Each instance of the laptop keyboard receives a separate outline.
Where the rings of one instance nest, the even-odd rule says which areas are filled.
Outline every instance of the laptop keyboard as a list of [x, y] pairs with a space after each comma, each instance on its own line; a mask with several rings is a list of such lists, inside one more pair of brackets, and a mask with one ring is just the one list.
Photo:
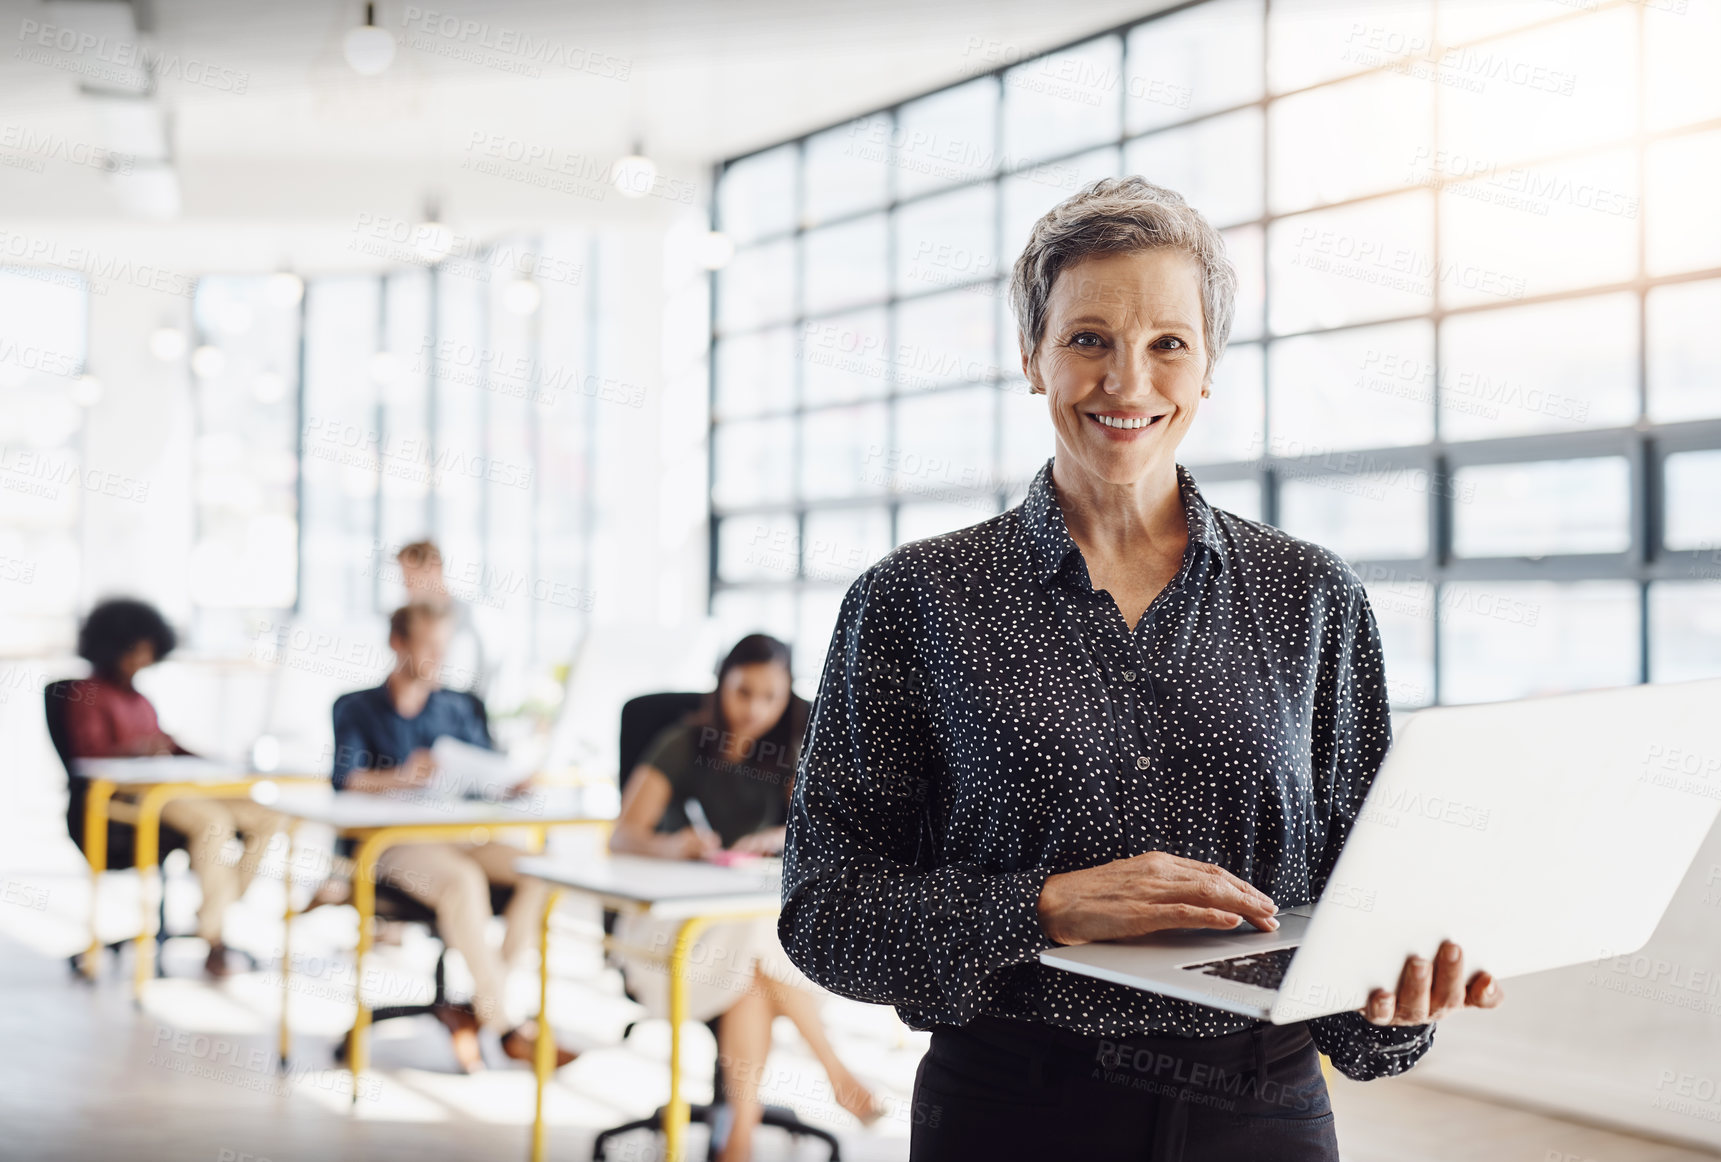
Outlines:
[[1297, 947], [1292, 946], [1259, 953], [1232, 957], [1185, 966], [1187, 970], [1275, 990], [1279, 988]]

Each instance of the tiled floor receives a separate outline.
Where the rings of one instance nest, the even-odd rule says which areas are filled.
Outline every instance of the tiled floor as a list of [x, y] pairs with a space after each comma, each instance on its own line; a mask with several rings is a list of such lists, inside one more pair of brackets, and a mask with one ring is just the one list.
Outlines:
[[[331, 908], [302, 919], [293, 939], [303, 954], [291, 997], [297, 1045], [288, 1077], [276, 1073], [273, 1049], [281, 979], [269, 968], [212, 987], [195, 978], [198, 949], [188, 942], [170, 946], [173, 977], [152, 985], [142, 1006], [134, 1006], [120, 972], [93, 986], [76, 982], [57, 952], [75, 941], [79, 918], [51, 906], [0, 908], [0, 1160], [198, 1162], [330, 1162], [334, 1160], [524, 1159], [533, 1091], [525, 1070], [500, 1067], [476, 1078], [455, 1075], [440, 1027], [425, 1019], [382, 1025], [375, 1043], [376, 1070], [352, 1103], [346, 1073], [329, 1068], [333, 1039], [349, 1020], [351, 912]], [[1716, 1157], [1436, 1089], [1411, 1076], [1363, 1085], [1337, 1079], [1333, 1087], [1346, 1162], [1681, 1162]], [[553, 1158], [584, 1160], [596, 1130], [648, 1113], [663, 1097], [668, 1028], [648, 1021], [622, 1042], [621, 1028], [638, 1014], [577, 930], [591, 918], [574, 915], [557, 948], [562, 975], [551, 1002], [566, 1044], [587, 1050], [559, 1075], [549, 1097]], [[902, 1108], [926, 1037], [903, 1028], [887, 1010], [832, 999], [825, 1010], [835, 1041], [858, 1074]], [[766, 1081], [770, 1096], [841, 1134], [845, 1157], [862, 1162], [907, 1158], [907, 1124], [900, 1116], [864, 1131], [822, 1097], [822, 1075], [787, 1029]], [[255, 948], [267, 951], [274, 911], [266, 884], [257, 885], [238, 926]], [[433, 948], [411, 939], [379, 953], [379, 966], [408, 980], [421, 973]], [[694, 1098], [708, 1089], [713, 1045], [695, 1028], [686, 1075]], [[24, 879], [46, 894], [25, 900], [54, 906], [76, 898], [77, 883]], [[824, 1157], [811, 1143], [793, 1156], [776, 1135], [766, 1135], [760, 1160]], [[641, 1135], [610, 1154], [633, 1161], [657, 1157], [655, 1142]]]

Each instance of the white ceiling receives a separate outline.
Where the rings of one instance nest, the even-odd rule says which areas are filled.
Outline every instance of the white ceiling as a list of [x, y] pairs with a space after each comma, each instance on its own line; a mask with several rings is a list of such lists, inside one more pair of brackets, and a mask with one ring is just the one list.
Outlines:
[[[150, 225], [160, 240], [184, 247], [187, 229], [234, 246], [261, 227], [279, 251], [283, 237], [345, 236], [362, 215], [415, 219], [432, 197], [455, 227], [500, 228], [510, 223], [589, 222], [675, 213], [678, 207], [555, 191], [473, 169], [488, 142], [549, 152], [557, 164], [600, 171], [639, 139], [667, 176], [702, 184], [712, 161], [831, 123], [1163, 7], [1168, 0], [1087, 0], [1078, 8], [1033, 0], [634, 0], [624, 3], [536, 0], [383, 0], [376, 18], [401, 44], [392, 68], [378, 78], [359, 77], [343, 61], [341, 37], [362, 19], [363, 5], [349, 0], [139, 0], [132, 10], [142, 34], [111, 33], [108, 46], [71, 53], [13, 51], [45, 28], [105, 28], [129, 14], [97, 0], [0, 0], [0, 29], [10, 44], [0, 59], [0, 146], [27, 163], [0, 167], [0, 228], [56, 240], [87, 227], [137, 230], [110, 174], [67, 160], [45, 143], [100, 144], [113, 133], [114, 112], [79, 88], [100, 70], [124, 72], [122, 41], [141, 43], [163, 60], [153, 104], [162, 116], [180, 196], [175, 225]], [[559, 62], [598, 61], [590, 73]], [[19, 151], [20, 133], [38, 144]]]

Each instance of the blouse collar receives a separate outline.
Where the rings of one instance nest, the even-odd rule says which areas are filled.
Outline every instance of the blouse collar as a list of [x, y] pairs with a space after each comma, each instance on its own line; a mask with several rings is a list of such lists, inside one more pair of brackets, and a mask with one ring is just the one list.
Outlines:
[[[1068, 557], [1078, 548], [1070, 534], [1052, 482], [1053, 459], [1049, 458], [1033, 479], [1021, 507], [1035, 576], [1042, 585], [1048, 584], [1058, 575]], [[1181, 498], [1189, 532], [1189, 547], [1204, 549], [1218, 567], [1225, 559], [1224, 542], [1213, 513], [1187, 468], [1180, 463], [1176, 467]]]

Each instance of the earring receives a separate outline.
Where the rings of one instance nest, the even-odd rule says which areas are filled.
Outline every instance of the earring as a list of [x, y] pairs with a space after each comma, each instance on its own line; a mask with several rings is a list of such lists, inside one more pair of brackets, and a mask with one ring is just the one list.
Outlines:
[[1201, 396], [1204, 398], [1211, 398], [1211, 392], [1210, 388], [1204, 386], [1201, 391]]

